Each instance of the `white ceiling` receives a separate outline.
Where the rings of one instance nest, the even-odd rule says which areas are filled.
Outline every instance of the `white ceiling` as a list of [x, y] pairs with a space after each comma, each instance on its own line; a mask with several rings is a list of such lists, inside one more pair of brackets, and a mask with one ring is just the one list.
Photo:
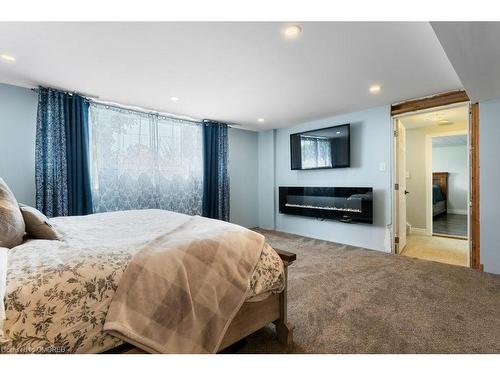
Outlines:
[[433, 137], [432, 140], [432, 147], [436, 148], [440, 147], [463, 146], [467, 144], [467, 135], [455, 135], [451, 136], [447, 136]]
[[432, 26], [453, 66], [465, 87], [470, 98], [474, 101], [482, 101], [500, 97], [500, 22], [433, 22]]
[[[401, 117], [400, 119], [406, 129], [412, 129], [437, 125], [444, 129], [449, 125], [461, 126], [465, 129], [467, 124], [468, 112], [468, 105], [462, 105], [460, 106], [429, 111]], [[448, 121], [444, 124], [440, 124], [440, 121]]]
[[[243, 125], [257, 130], [289, 126], [304, 121], [462, 88], [462, 84], [446, 56], [430, 24], [426, 22], [410, 23], [352, 23], [326, 22], [302, 23], [303, 32], [296, 40], [286, 40], [281, 32], [285, 24], [272, 22], [228, 23], [221, 22], [205, 23], [196, 22], [128, 23], [0, 23], [0, 53], [11, 53], [17, 60], [15, 64], [0, 63], [0, 82], [26, 86], [45, 85], [97, 96], [104, 100], [198, 118], [208, 118]], [[378, 95], [369, 94], [368, 87], [377, 82], [384, 87]], [[178, 102], [171, 102], [172, 95], [181, 98]], [[261, 117], [266, 119], [262, 124], [255, 121]]]

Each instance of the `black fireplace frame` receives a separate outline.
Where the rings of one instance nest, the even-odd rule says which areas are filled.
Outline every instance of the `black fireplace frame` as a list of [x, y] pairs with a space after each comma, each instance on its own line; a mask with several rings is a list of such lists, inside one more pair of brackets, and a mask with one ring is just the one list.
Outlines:
[[[373, 188], [368, 187], [293, 187], [279, 186], [279, 213], [286, 214], [334, 220], [350, 223], [358, 223], [373, 224]], [[306, 206], [298, 207], [291, 205], [287, 202], [288, 195], [301, 196], [324, 197], [347, 198], [355, 196], [361, 203], [361, 212], [349, 211], [349, 208], [331, 208], [327, 209], [310, 207]]]

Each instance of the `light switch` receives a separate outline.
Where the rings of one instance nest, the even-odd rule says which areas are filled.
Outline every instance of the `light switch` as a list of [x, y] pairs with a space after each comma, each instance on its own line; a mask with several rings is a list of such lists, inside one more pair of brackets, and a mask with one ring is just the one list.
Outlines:
[[380, 164], [379, 162], [379, 171], [386, 171], [386, 164], [385, 162], [381, 162]]

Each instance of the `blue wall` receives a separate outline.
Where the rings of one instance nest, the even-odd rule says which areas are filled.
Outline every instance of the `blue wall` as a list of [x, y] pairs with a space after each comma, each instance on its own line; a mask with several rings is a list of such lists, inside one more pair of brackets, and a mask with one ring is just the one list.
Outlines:
[[479, 138], [480, 146], [480, 220], [481, 224], [480, 243], [480, 260], [484, 267], [485, 271], [500, 274], [500, 232], [499, 228], [500, 218], [500, 166], [499, 162], [500, 138], [500, 99], [480, 103], [480, 126], [479, 124], [480, 134]]
[[[391, 222], [390, 186], [391, 182], [390, 170], [392, 141], [390, 111], [389, 105], [305, 123], [289, 128], [256, 133], [233, 128], [229, 129], [229, 169], [231, 184], [231, 221], [247, 227], [257, 226], [374, 249], [388, 251], [389, 237], [386, 228]], [[0, 84], [0, 175], [9, 185], [20, 202], [35, 205], [34, 157], [37, 99], [37, 94], [28, 89]], [[375, 225], [352, 225], [331, 221], [325, 221], [279, 214], [277, 206], [277, 187], [287, 185], [308, 186], [374, 186]], [[496, 225], [500, 220], [498, 189], [500, 185], [500, 168], [498, 164], [498, 144], [500, 140], [500, 99], [480, 103], [481, 223], [481, 259], [486, 271], [500, 274], [500, 235]], [[347, 169], [318, 171], [291, 171], [289, 156], [289, 134], [299, 131], [348, 123], [352, 123], [352, 167]], [[387, 171], [378, 171], [381, 162], [386, 163]]]
[[[275, 161], [274, 190], [274, 202], [278, 202], [278, 186], [365, 186], [374, 188], [374, 225], [340, 223], [336, 221], [322, 221], [312, 218], [280, 214], [275, 203], [273, 212], [276, 230], [383, 251], [390, 251], [390, 236], [388, 230], [391, 220], [391, 177], [390, 170], [392, 141], [390, 105], [304, 123], [290, 128], [276, 130], [274, 156]], [[313, 171], [291, 171], [290, 164], [289, 137], [291, 133], [343, 124], [351, 123], [351, 168]], [[260, 183], [259, 192], [261, 201], [267, 199], [269, 188]], [[267, 210], [265, 216], [261, 210], [259, 220], [267, 224], [272, 221]], [[265, 154], [269, 159], [273, 153], [268, 149], [259, 149], [259, 157], [263, 159]], [[263, 148], [266, 143], [267, 148], [272, 147], [267, 135], [260, 135], [264, 139], [258, 144]], [[386, 171], [379, 171], [380, 163], [386, 163]], [[268, 176], [263, 182], [269, 181]]]
[[19, 202], [35, 206], [35, 172], [34, 165], [37, 98], [37, 94], [31, 90], [14, 86], [0, 84], [0, 175], [7, 183], [15, 195]]
[[258, 174], [258, 161], [257, 157], [258, 143], [258, 133], [234, 128], [229, 128], [229, 164], [230, 186], [230, 222], [250, 228], [258, 226], [258, 192], [257, 188]]

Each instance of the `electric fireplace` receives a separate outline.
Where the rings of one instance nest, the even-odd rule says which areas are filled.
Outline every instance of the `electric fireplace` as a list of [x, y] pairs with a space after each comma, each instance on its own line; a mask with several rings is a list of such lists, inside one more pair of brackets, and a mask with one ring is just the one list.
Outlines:
[[279, 187], [279, 212], [283, 214], [297, 215], [336, 220], [349, 223], [356, 222], [373, 224], [373, 189], [368, 187]]

